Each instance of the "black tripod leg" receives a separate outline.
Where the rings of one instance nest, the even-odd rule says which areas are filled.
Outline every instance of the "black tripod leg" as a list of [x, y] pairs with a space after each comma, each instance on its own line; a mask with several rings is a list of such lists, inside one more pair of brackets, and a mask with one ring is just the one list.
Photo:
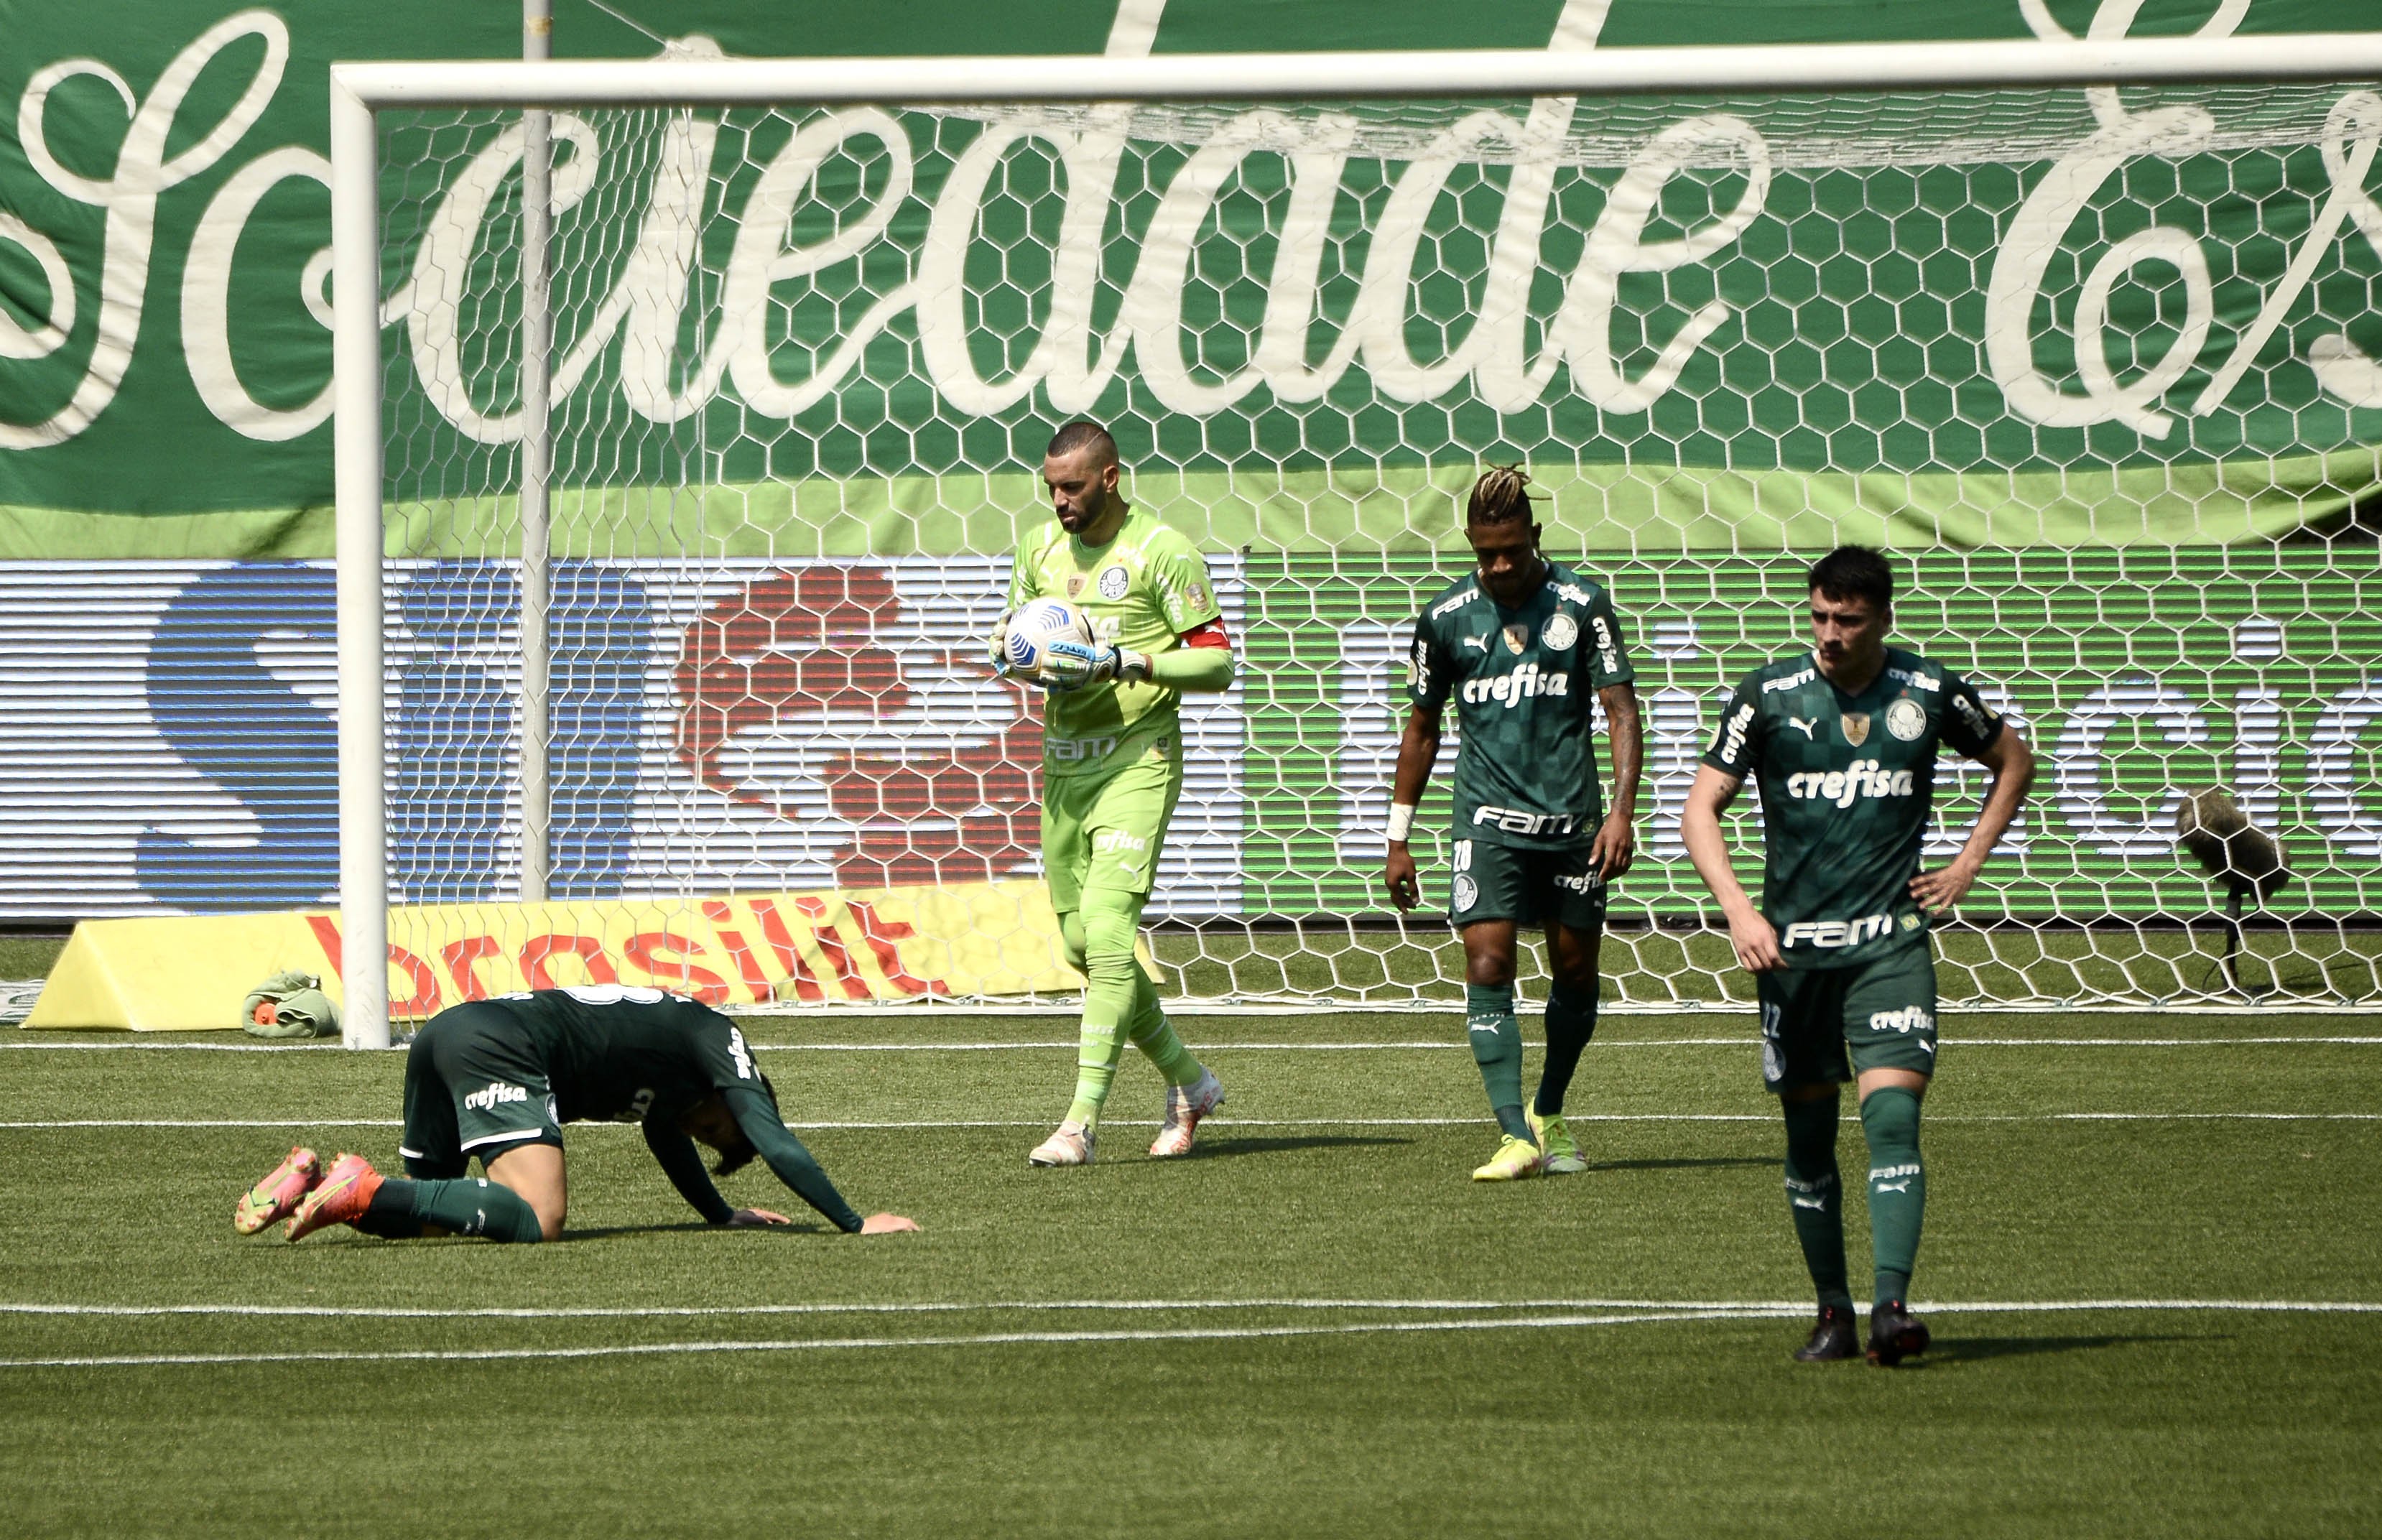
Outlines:
[[2224, 922], [2226, 947], [2223, 958], [2223, 967], [2229, 984], [2236, 994], [2247, 995], [2241, 982], [2238, 962], [2243, 937], [2241, 918], [2247, 889], [2245, 885], [2237, 882], [2229, 885], [2229, 889]]

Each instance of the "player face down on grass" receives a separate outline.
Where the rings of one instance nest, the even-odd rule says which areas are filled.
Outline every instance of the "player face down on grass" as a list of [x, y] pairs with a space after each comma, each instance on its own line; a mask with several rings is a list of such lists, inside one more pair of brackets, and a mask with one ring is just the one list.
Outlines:
[[[454, 1007], [425, 1024], [408, 1052], [401, 1154], [406, 1179], [387, 1179], [362, 1155], [343, 1153], [325, 1169], [310, 1150], [298, 1149], [239, 1202], [234, 1228], [252, 1234], [286, 1216], [291, 1241], [335, 1223], [388, 1240], [455, 1234], [516, 1242], [559, 1240], [569, 1211], [562, 1124], [582, 1119], [639, 1123], [650, 1152], [683, 1198], [712, 1225], [786, 1225], [781, 1214], [728, 1205], [705, 1171], [697, 1141], [719, 1154], [715, 1174], [725, 1176], [758, 1158], [815, 1209], [846, 1233], [880, 1233], [916, 1227], [898, 1215], [858, 1216], [783, 1123], [775, 1094], [736, 1025], [693, 999], [655, 989], [602, 985], [536, 992]], [[467, 1176], [474, 1157], [485, 1175]]]

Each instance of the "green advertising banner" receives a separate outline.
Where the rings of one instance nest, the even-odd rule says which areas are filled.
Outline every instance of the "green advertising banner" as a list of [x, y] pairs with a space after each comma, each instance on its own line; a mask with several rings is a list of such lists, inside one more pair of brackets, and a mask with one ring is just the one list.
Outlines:
[[[2278, 833], [2303, 879], [2279, 901], [2290, 912], [2373, 913], [2382, 905], [2382, 763], [2372, 729], [2382, 721], [2382, 575], [2369, 558], [2346, 570], [2322, 548], [2250, 554], [2184, 550], [2025, 551], [1989, 556], [1916, 557], [1897, 606], [1897, 641], [1970, 678], [2029, 738], [2040, 761], [2035, 793], [1964, 912], [1971, 918], [2204, 913], [2210, 901], [2207, 881], [2175, 848], [2175, 816], [2181, 795], [2207, 785], [2230, 786], [2256, 822]], [[1246, 791], [1252, 837], [1244, 847], [1245, 905], [1250, 912], [1293, 914], [1378, 908], [1381, 832], [1403, 707], [1404, 660], [1419, 603], [1465, 569], [1460, 560], [1295, 556], [1249, 558]], [[1676, 836], [1677, 813], [1730, 689], [1756, 666], [1808, 646], [1802, 563], [1775, 557], [1590, 558], [1579, 566], [1610, 586], [1632, 649], [1648, 742], [1639, 864], [1620, 888], [1617, 912], [1696, 913], [1708, 902]], [[1983, 769], [1948, 755], [1937, 785], [1935, 860], [1951, 854], [1983, 793]], [[1448, 776], [1439, 776], [1417, 822], [1436, 851], [1444, 837]], [[1733, 814], [1739, 850], [1758, 850], [1758, 812], [1750, 791]]]
[[[2382, 104], [2369, 81], [2329, 88], [1775, 101], [1540, 102], [1080, 112], [559, 114], [555, 445], [566, 547], [798, 555], [994, 550], [1032, 487], [1016, 477], [1053, 418], [1083, 411], [1112, 421], [1136, 470], [1170, 488], [1169, 511], [1218, 544], [1392, 550], [1429, 545], [1444, 516], [1411, 486], [1490, 455], [1529, 460], [1584, 544], [1627, 551], [1759, 549], [1847, 534], [1911, 544], [2236, 544], [2334, 520], [2379, 482], [2371, 447], [2382, 424], [2382, 205], [2373, 193]], [[288, 11], [165, 0], [119, 18], [7, 1], [0, 189], [0, 552], [19, 556], [321, 555], [329, 548], [324, 67], [334, 57], [506, 55], [519, 42], [508, 6], [431, 0], [374, 11]], [[1165, 52], [1362, 46], [1612, 48], [1654, 43], [2286, 31], [2382, 26], [2375, 0], [1995, 0], [1918, 7], [1568, 0], [1480, 6], [1073, 0], [1012, 15], [948, 2], [753, 8], [682, 2], [608, 14], [564, 0], [560, 55]], [[465, 554], [505, 539], [518, 460], [518, 115], [387, 122], [385, 304], [396, 549]]]

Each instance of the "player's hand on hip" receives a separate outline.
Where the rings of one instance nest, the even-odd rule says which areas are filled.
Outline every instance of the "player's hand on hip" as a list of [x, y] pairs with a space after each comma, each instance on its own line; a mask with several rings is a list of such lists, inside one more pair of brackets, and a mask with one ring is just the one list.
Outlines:
[[1779, 970], [1785, 966], [1774, 927], [1759, 912], [1749, 912], [1741, 917], [1733, 917], [1730, 922], [1730, 939], [1739, 963], [1749, 971], [1759, 973]]
[[757, 1228], [785, 1226], [792, 1223], [788, 1216], [769, 1210], [755, 1208], [742, 1208], [734, 1211], [727, 1221], [729, 1228]]
[[888, 1212], [882, 1212], [866, 1216], [859, 1235], [878, 1235], [917, 1231], [921, 1228], [914, 1219]]
[[1394, 843], [1389, 848], [1383, 873], [1384, 885], [1392, 903], [1400, 912], [1410, 911], [1420, 903], [1420, 894], [1418, 873], [1409, 849], [1404, 843]]
[[1944, 868], [1917, 874], [1909, 882], [1909, 890], [1914, 900], [1931, 914], [1941, 915], [1950, 912], [1972, 886], [1977, 873], [1975, 868], [1957, 860]]
[[1589, 853], [1590, 862], [1598, 866], [1602, 880], [1608, 882], [1627, 873], [1634, 862], [1636, 849], [1633, 825], [1628, 818], [1616, 812], [1609, 815], [1600, 828]]

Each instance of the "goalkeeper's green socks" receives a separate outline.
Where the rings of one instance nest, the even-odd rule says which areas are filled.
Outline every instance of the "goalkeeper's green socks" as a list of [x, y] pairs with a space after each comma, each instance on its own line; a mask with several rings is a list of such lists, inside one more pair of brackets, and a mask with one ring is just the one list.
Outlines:
[[1135, 995], [1128, 1033], [1129, 1040], [1147, 1057], [1171, 1086], [1189, 1086], [1197, 1082], [1204, 1069], [1173, 1028], [1160, 1007], [1153, 982], [1136, 959], [1135, 966]]
[[1792, 1220], [1820, 1304], [1851, 1310], [1844, 1244], [1841, 1187], [1836, 1151], [1841, 1100], [1833, 1093], [1822, 1099], [1781, 1101], [1787, 1136], [1784, 1179]]
[[1566, 1091], [1584, 1049], [1591, 1038], [1597, 1022], [1598, 993], [1593, 984], [1576, 995], [1571, 987], [1559, 984], [1551, 986], [1545, 1011], [1546, 1044], [1540, 1082], [1534, 1097], [1534, 1109], [1541, 1118], [1562, 1115]]
[[1897, 1086], [1873, 1091], [1861, 1100], [1860, 1112], [1870, 1152], [1868, 1192], [1875, 1271], [1873, 1300], [1905, 1302], [1922, 1228], [1926, 1181], [1918, 1142], [1922, 1098], [1913, 1091]]
[[456, 1234], [508, 1242], [536, 1242], [542, 1239], [542, 1228], [534, 1207], [506, 1186], [484, 1178], [422, 1181], [385, 1179], [374, 1194], [365, 1214], [353, 1222], [355, 1228], [387, 1239], [415, 1239], [433, 1227]]
[[1098, 889], [1084, 894], [1080, 920], [1084, 939], [1086, 986], [1079, 1040], [1078, 1075], [1074, 1095], [1065, 1120], [1085, 1130], [1094, 1129], [1108, 1096], [1136, 1006], [1136, 982], [1144, 983], [1133, 948], [1141, 899], [1136, 896]]
[[1536, 1145], [1523, 1111], [1521, 1082], [1523, 1051], [1519, 1027], [1514, 1012], [1512, 986], [1467, 985], [1467, 1033], [1493, 1113], [1504, 1133]]

